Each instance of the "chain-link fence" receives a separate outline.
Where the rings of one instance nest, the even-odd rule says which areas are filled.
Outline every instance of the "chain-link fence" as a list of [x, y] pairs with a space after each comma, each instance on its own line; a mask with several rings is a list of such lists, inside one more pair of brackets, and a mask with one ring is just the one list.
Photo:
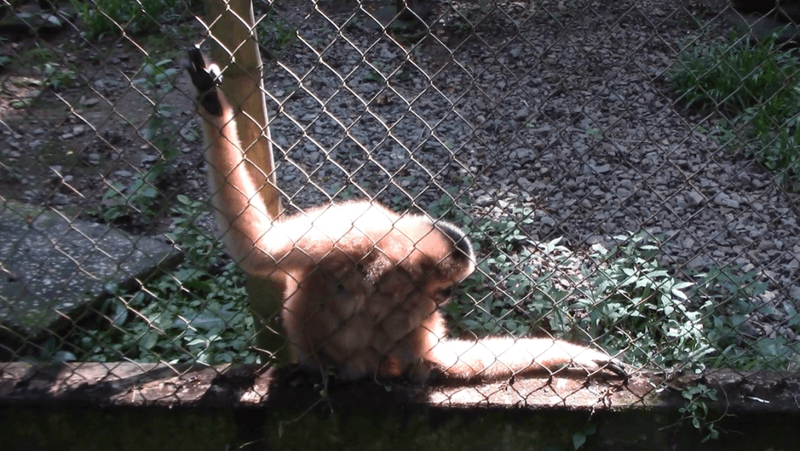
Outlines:
[[[486, 337], [560, 339], [609, 352], [635, 373], [638, 369], [797, 369], [800, 358], [800, 228], [797, 204], [800, 138], [795, 16], [783, 10], [738, 10], [725, 2], [647, 1], [416, 1], [406, 9], [394, 2], [277, 0], [255, 3], [255, 34], [261, 53], [275, 173], [286, 214], [352, 199], [380, 202], [393, 212], [423, 212], [435, 221], [447, 220], [462, 229], [475, 246], [476, 269], [439, 308], [454, 343], [475, 343]], [[268, 363], [272, 352], [288, 349], [262, 336], [287, 322], [285, 308], [275, 317], [253, 316], [247, 304], [272, 289], [245, 277], [223, 250], [209, 206], [201, 124], [194, 90], [185, 74], [186, 48], [199, 42], [204, 50], [227, 37], [202, 25], [214, 23], [198, 2], [174, 0], [6, 3], [1, 7], [0, 184], [0, 361]], [[410, 257], [399, 258], [377, 276], [363, 266], [367, 252], [349, 260], [343, 278], [326, 287], [337, 273], [323, 265], [308, 281], [292, 279], [317, 307], [293, 325], [300, 337], [316, 337], [294, 357], [336, 366], [356, 354], [372, 356], [365, 371], [387, 375], [411, 372], [397, 352], [416, 348], [403, 342], [416, 327], [432, 333], [421, 313], [430, 316], [434, 267], [418, 278]], [[344, 357], [335, 355], [340, 334], [359, 344]], [[418, 251], [425, 236], [445, 230], [438, 226], [412, 241]], [[394, 303], [382, 313], [373, 312], [380, 303]], [[380, 236], [373, 244], [389, 258]], [[483, 364], [509, 363], [496, 355]], [[458, 366], [463, 349], [446, 366]]]

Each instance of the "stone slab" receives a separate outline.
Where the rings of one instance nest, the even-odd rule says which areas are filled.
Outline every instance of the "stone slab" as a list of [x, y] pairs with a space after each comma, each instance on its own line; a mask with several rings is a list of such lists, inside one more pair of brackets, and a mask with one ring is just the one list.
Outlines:
[[27, 341], [35, 341], [47, 331], [56, 331], [72, 318], [106, 296], [112, 286], [123, 286], [151, 273], [160, 265], [166, 267], [174, 265], [181, 255], [170, 245], [152, 238], [134, 236], [108, 226], [74, 219], [64, 213], [9, 201], [0, 202], [0, 334], [11, 334]]

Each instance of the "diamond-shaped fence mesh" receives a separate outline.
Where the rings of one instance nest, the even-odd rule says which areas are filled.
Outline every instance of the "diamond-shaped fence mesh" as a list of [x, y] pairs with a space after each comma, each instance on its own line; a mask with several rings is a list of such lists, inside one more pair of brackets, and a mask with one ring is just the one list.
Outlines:
[[[459, 1], [376, 2], [285, 0], [255, 3], [253, 33], [263, 59], [263, 81], [274, 166], [260, 169], [274, 175], [281, 197], [289, 235], [305, 240], [296, 247], [316, 262], [272, 274], [285, 286], [275, 315], [264, 319], [256, 298], [277, 288], [241, 272], [216, 237], [238, 227], [215, 223], [213, 209], [227, 211], [225, 201], [210, 206], [202, 124], [195, 91], [185, 71], [186, 49], [198, 44], [207, 56], [215, 42], [233, 52], [240, 48], [197, 1], [4, 2], [0, 9], [0, 129], [0, 361], [271, 363], [272, 354], [291, 351], [293, 360], [335, 367], [346, 375], [415, 375], [434, 352], [415, 342], [415, 333], [430, 334], [450, 353], [428, 365], [440, 371], [490, 372], [493, 365], [516, 375], [550, 352], [575, 358], [549, 367], [581, 366], [580, 351], [567, 350], [553, 338], [604, 351], [627, 365], [627, 370], [797, 370], [800, 359], [800, 230], [798, 207], [800, 135], [796, 16], [781, 9], [739, 10], [726, 2], [650, 1]], [[467, 234], [475, 250], [476, 271], [452, 289], [441, 282], [455, 233], [440, 221], [450, 222]], [[311, 208], [352, 200], [384, 205], [398, 216], [338, 213], [335, 221]], [[426, 215], [417, 226], [408, 227], [410, 213]], [[242, 62], [220, 62], [224, 76]], [[313, 251], [326, 242], [330, 250], [316, 259]], [[444, 323], [428, 321], [437, 306]], [[414, 252], [438, 259], [431, 266]]]

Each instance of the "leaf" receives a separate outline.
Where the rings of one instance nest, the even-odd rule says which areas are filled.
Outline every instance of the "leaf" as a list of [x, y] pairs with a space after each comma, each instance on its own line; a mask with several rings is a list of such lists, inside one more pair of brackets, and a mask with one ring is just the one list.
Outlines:
[[669, 275], [667, 271], [663, 270], [656, 270], [648, 273], [647, 276], [648, 278], [653, 279], [660, 278], [669, 277]]
[[57, 351], [53, 356], [54, 360], [61, 362], [68, 362], [77, 361], [77, 357], [72, 353], [68, 351], [66, 351], [60, 350], [62, 351]]
[[204, 337], [199, 337], [201, 338], [196, 338], [188, 342], [187, 345], [188, 346], [206, 345], [209, 341]]
[[150, 350], [157, 344], [159, 338], [158, 334], [153, 331], [147, 331], [139, 340], [139, 345], [145, 349]]
[[[226, 323], [224, 319], [219, 316], [216, 312], [205, 311], [196, 315], [189, 321], [189, 325], [194, 328], [207, 331], [217, 330], [221, 330], [226, 327]], [[176, 321], [183, 322], [183, 320], [178, 320]]]
[[557, 244], [561, 241], [563, 237], [558, 237], [545, 244], [545, 252], [548, 254], [552, 253]]
[[574, 433], [572, 437], [573, 445], [576, 450], [583, 446], [585, 444], [586, 440], [586, 435], [584, 432], [580, 431], [575, 433]]
[[673, 285], [671, 292], [672, 294], [681, 299], [685, 301], [688, 300], [688, 296], [679, 289], [674, 286]]
[[628, 267], [622, 267], [621, 269], [624, 274], [628, 276], [632, 276], [636, 274], [637, 272], [638, 271], [634, 268]]
[[114, 311], [111, 320], [112, 324], [119, 327], [123, 325], [126, 321], [128, 316], [128, 311], [127, 306], [123, 303], [119, 301], [115, 300], [113, 305]]
[[[619, 287], [624, 287], [632, 284], [635, 282], [641, 282], [637, 276], [635, 275], [634, 275], [629, 277], [625, 280], [619, 284]], [[645, 286], [647, 283], [646, 282], [645, 280]]]

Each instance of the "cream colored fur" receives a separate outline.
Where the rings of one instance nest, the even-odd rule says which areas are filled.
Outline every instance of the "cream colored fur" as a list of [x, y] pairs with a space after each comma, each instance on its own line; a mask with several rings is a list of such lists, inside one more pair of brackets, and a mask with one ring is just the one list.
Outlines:
[[549, 338], [524, 339], [498, 338], [470, 341], [449, 339], [438, 305], [447, 301], [448, 289], [468, 276], [474, 269], [474, 255], [465, 236], [460, 249], [453, 240], [455, 226], [437, 224], [425, 216], [395, 213], [376, 203], [364, 201], [329, 205], [272, 221], [250, 174], [237, 134], [233, 110], [217, 89], [223, 113], [217, 117], [200, 109], [207, 138], [207, 156], [212, 200], [231, 257], [248, 273], [271, 278], [285, 288], [282, 321], [295, 361], [310, 367], [335, 365], [341, 378], [410, 376], [422, 380], [434, 369], [456, 379], [496, 379], [575, 366], [593, 374], [609, 363], [613, 372], [621, 375], [620, 364], [600, 351]]

